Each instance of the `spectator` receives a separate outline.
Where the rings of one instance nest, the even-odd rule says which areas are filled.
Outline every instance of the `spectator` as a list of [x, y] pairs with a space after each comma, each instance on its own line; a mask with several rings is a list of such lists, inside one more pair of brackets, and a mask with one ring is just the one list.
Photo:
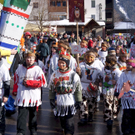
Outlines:
[[25, 35], [25, 44], [26, 52], [28, 51], [26, 50], [31, 50], [31, 42], [30, 41], [31, 37], [31, 33], [30, 32], [26, 32]]
[[88, 49], [93, 48], [93, 42], [91, 37], [88, 43], [88, 48], [90, 48]]
[[40, 54], [40, 60], [45, 62], [43, 63], [45, 64], [47, 56], [50, 54], [49, 51], [49, 47], [47, 43], [47, 37], [44, 37], [43, 41], [44, 42], [40, 44], [38, 52], [39, 50]]

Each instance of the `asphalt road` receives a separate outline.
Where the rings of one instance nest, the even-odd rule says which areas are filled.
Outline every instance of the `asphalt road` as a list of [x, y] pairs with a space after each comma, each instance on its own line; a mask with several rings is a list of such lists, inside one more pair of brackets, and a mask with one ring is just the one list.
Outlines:
[[[78, 117], [76, 113], [75, 120], [75, 134], [73, 135], [122, 135], [120, 126], [121, 122], [122, 111], [119, 113], [118, 118], [118, 119], [114, 121], [112, 130], [111, 131], [107, 129], [106, 124], [103, 119], [103, 103], [101, 99], [100, 104], [99, 108], [100, 110], [100, 111], [95, 113], [94, 120], [93, 122], [89, 123], [88, 124], [84, 126], [78, 127], [77, 123], [78, 121]], [[37, 130], [38, 135], [63, 135], [63, 133], [61, 129], [59, 118], [55, 118], [52, 111], [51, 110], [48, 98], [48, 89], [44, 89], [43, 92], [43, 103], [41, 107], [38, 112], [37, 118], [38, 126], [38, 132]], [[5, 135], [16, 135], [16, 127], [17, 113], [16, 113], [10, 117], [7, 117], [6, 120], [6, 130]], [[30, 133], [27, 127], [26, 135], [29, 135]], [[12, 90], [12, 87], [11, 88]]]

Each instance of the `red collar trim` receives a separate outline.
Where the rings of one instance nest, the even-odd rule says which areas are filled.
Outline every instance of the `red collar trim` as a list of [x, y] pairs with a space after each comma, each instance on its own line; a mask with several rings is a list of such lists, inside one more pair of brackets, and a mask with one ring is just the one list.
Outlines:
[[68, 71], [62, 72], [59, 70], [60, 73], [65, 74], [70, 72], [71, 70], [70, 68]]
[[37, 65], [34, 65], [28, 68], [23, 65], [21, 65], [27, 69], [30, 69], [36, 66]]
[[26, 69], [30, 69], [36, 66], [34, 65], [28, 68]]

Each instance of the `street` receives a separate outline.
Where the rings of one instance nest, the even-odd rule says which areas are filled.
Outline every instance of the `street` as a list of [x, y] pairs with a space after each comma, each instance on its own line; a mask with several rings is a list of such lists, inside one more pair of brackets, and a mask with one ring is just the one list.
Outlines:
[[[120, 126], [121, 122], [121, 120], [122, 112], [119, 113], [118, 118], [118, 119], [114, 121], [113, 125], [113, 129], [110, 131], [107, 129], [106, 124], [103, 119], [103, 103], [101, 99], [100, 104], [99, 108], [100, 110], [100, 111], [95, 113], [94, 120], [92, 123], [88, 123], [87, 125], [78, 127], [78, 120], [79, 120], [77, 115], [76, 113], [75, 120], [75, 134], [73, 135], [122, 135]], [[38, 128], [38, 132], [37, 130], [38, 135], [63, 135], [63, 132], [62, 132], [59, 119], [54, 117], [53, 113], [51, 110], [51, 109], [48, 98], [48, 89], [44, 89], [43, 92], [43, 103], [41, 107], [39, 109], [37, 116]], [[10, 117], [7, 117], [6, 120], [6, 130], [5, 135], [16, 135], [16, 127], [17, 113], [16, 113]], [[27, 130], [26, 135], [29, 135], [30, 133], [27, 126]], [[12, 91], [12, 87], [11, 85], [11, 89]]]

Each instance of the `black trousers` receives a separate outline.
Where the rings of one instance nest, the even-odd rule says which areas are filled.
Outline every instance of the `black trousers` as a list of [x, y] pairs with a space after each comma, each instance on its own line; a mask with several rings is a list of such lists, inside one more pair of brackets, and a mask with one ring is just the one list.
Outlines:
[[26, 124], [27, 120], [26, 122], [28, 115], [29, 112], [29, 129], [31, 133], [33, 133], [37, 131], [37, 117], [36, 106], [34, 107], [18, 107], [18, 111], [17, 126], [17, 133], [23, 133], [21, 134], [25, 135], [26, 128]]
[[68, 134], [69, 134], [73, 135], [74, 133], [74, 115], [70, 115], [72, 114], [70, 113], [67, 115], [62, 117], [61, 115], [60, 117], [61, 127], [64, 129], [65, 135]]
[[135, 109], [124, 109], [123, 112], [122, 122], [121, 127], [123, 133], [128, 132], [130, 133], [132, 130], [135, 130]]
[[4, 133], [5, 131], [5, 111], [6, 113], [5, 108], [4, 106], [0, 106], [0, 133]]
[[45, 65], [47, 56], [40, 56], [40, 60], [45, 62], [43, 62]]

